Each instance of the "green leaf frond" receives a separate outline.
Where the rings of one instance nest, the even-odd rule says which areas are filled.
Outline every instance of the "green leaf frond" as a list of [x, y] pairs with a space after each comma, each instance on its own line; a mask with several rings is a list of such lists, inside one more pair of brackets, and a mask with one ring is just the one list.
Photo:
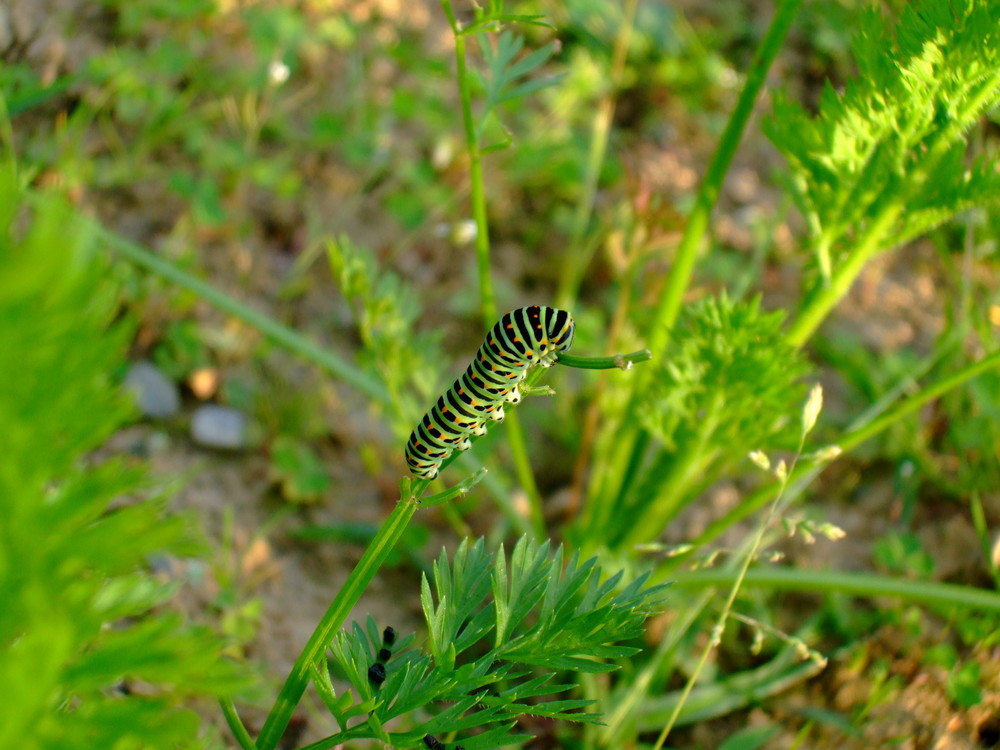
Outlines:
[[701, 455], [724, 453], [741, 459], [749, 450], [766, 444], [797, 416], [805, 389], [799, 381], [809, 371], [805, 360], [782, 339], [783, 311], [762, 312], [759, 298], [745, 303], [731, 301], [725, 293], [717, 297], [708, 297], [690, 306], [682, 315], [669, 345], [668, 355], [660, 359], [642, 410], [645, 425], [664, 445], [667, 452], [682, 453], [689, 441], [697, 441]]
[[894, 205], [902, 208], [885, 233], [889, 247], [916, 235], [968, 207], [997, 200], [998, 178], [995, 157], [968, 169], [963, 138], [985, 112], [1000, 101], [1000, 5], [989, 0], [922, 0], [905, 8], [895, 29], [890, 28], [875, 7], [864, 14], [852, 42], [859, 75], [840, 92], [827, 87], [814, 117], [799, 105], [779, 96], [765, 130], [791, 166], [799, 207], [805, 216], [819, 254], [829, 253], [827, 261], [836, 263], [841, 241], [850, 242], [850, 234]]
[[546, 63], [556, 51], [556, 43], [552, 42], [523, 56], [524, 38], [506, 29], [494, 38], [483, 34], [479, 38], [479, 46], [486, 68], [479, 73], [485, 96], [485, 106], [477, 128], [481, 134], [491, 117], [496, 117], [500, 105], [518, 98], [522, 98], [555, 84], [563, 78], [563, 74], [531, 77], [533, 73]]
[[[396, 747], [416, 747], [424, 735], [458, 733], [465, 748], [504, 746], [528, 739], [511, 731], [519, 717], [528, 715], [590, 723], [599, 721], [599, 715], [585, 712], [590, 700], [550, 698], [576, 688], [553, 679], [562, 671], [607, 672], [618, 668], [611, 660], [633, 655], [638, 649], [619, 643], [640, 636], [646, 618], [662, 600], [665, 586], [648, 586], [644, 576], [622, 586], [622, 572], [606, 579], [594, 558], [581, 563], [577, 554], [564, 564], [562, 546], [550, 553], [549, 543], [537, 543], [525, 537], [517, 542], [508, 562], [502, 550], [495, 556], [487, 552], [483, 540], [464, 541], [450, 560], [443, 552], [433, 567], [433, 582], [423, 579], [421, 597], [428, 628], [427, 649], [411, 648], [413, 635], [399, 641], [385, 665], [386, 681], [378, 686], [369, 681], [368, 670], [376, 661], [382, 638], [373, 620], [339, 632], [330, 647], [332, 665], [352, 686], [350, 703], [328, 690], [326, 699], [343, 730], [321, 743], [325, 748], [350, 737], [378, 737]], [[389, 721], [412, 713], [409, 730], [383, 733]], [[349, 727], [347, 719], [368, 715]]]
[[421, 310], [414, 290], [395, 274], [379, 270], [373, 253], [357, 246], [345, 235], [327, 244], [327, 258], [333, 275], [351, 309], [363, 346], [361, 358], [366, 367], [377, 374], [389, 391], [395, 413], [390, 416], [400, 435], [407, 434], [420, 413], [420, 408], [440, 390], [440, 338], [438, 334], [419, 333], [416, 326]]

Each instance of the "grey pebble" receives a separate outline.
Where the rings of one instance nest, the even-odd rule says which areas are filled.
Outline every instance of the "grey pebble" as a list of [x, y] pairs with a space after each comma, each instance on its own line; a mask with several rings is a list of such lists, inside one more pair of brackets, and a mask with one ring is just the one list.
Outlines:
[[210, 405], [202, 405], [194, 412], [191, 423], [191, 437], [197, 443], [206, 447], [222, 449], [241, 449], [249, 446], [250, 440], [247, 417], [241, 412], [228, 406]]
[[124, 386], [127, 391], [132, 393], [141, 412], [147, 416], [162, 419], [173, 417], [180, 411], [180, 396], [178, 386], [149, 361], [139, 361], [131, 365], [124, 380]]

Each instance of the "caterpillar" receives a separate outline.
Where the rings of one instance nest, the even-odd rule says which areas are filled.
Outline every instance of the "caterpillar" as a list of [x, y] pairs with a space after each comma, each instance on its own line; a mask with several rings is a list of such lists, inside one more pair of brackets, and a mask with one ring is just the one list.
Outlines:
[[567, 311], [535, 305], [508, 312], [493, 326], [472, 362], [463, 373], [424, 416], [414, 429], [406, 445], [405, 458], [411, 473], [422, 479], [435, 479], [441, 465], [455, 450], [463, 451], [470, 447], [469, 435], [485, 435], [487, 420], [504, 421], [503, 403], [519, 403], [521, 396], [518, 386], [531, 368], [537, 365], [548, 367], [555, 363], [558, 353], [572, 347], [576, 325]]

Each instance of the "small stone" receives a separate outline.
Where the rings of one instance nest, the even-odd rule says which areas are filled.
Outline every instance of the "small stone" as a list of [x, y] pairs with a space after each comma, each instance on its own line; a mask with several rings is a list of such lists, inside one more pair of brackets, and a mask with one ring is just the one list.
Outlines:
[[234, 450], [248, 447], [249, 443], [248, 421], [245, 415], [241, 412], [229, 407], [216, 405], [203, 405], [194, 412], [191, 425], [191, 436], [195, 442], [205, 447]]
[[164, 419], [175, 416], [180, 411], [180, 395], [177, 385], [163, 374], [156, 366], [146, 360], [131, 364], [124, 381], [124, 388], [133, 395], [139, 408], [144, 415], [155, 418]]

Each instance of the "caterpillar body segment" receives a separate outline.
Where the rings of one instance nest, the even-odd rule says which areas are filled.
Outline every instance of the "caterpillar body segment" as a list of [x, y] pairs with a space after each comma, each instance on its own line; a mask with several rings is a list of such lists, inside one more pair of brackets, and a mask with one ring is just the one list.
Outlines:
[[547, 368], [555, 363], [559, 352], [566, 351], [572, 346], [576, 325], [567, 311], [536, 305], [508, 312], [491, 328], [471, 363], [446, 393], [441, 396], [413, 430], [407, 443], [405, 455], [410, 472], [420, 479], [434, 479], [437, 475], [441, 464], [456, 450], [462, 451], [470, 447], [469, 435], [485, 435], [487, 421], [504, 421], [504, 403], [518, 404], [521, 399], [519, 385], [531, 368], [540, 365]]

